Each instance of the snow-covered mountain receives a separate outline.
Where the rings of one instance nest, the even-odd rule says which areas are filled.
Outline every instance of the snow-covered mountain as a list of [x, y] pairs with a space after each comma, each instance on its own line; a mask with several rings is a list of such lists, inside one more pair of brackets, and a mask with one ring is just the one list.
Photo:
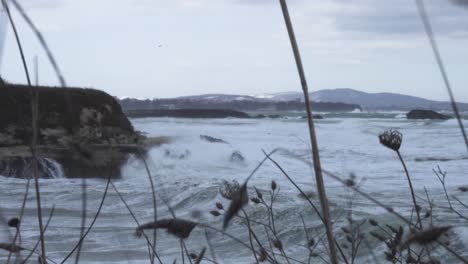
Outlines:
[[[394, 93], [368, 93], [348, 88], [338, 88], [336, 89], [332, 89], [320, 90], [309, 94], [312, 101], [321, 102], [340, 102], [350, 104], [356, 104], [361, 105], [363, 109], [376, 110], [408, 110], [418, 108], [437, 110], [452, 110], [449, 102], [438, 101], [430, 100], [418, 97]], [[303, 100], [302, 92], [284, 92], [280, 93], [257, 95], [253, 97], [262, 98], [267, 98], [276, 101], [280, 101]], [[468, 103], [458, 103], [461, 110], [468, 111]]]

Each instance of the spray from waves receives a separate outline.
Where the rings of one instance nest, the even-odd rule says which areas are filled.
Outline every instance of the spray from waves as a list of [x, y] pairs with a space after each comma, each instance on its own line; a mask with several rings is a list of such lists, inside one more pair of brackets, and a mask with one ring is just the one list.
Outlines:
[[[0, 175], [8, 177], [25, 178], [29, 177], [34, 174], [32, 174], [31, 157], [14, 157], [0, 162]], [[64, 178], [64, 171], [61, 165], [56, 161], [52, 159], [46, 158], [38, 158], [38, 165], [39, 175], [41, 178], [54, 179]]]

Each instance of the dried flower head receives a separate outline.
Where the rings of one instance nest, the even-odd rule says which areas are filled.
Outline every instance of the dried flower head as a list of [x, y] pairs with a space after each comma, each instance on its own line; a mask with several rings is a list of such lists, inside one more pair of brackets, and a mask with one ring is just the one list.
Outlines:
[[398, 131], [393, 129], [385, 131], [379, 135], [379, 140], [381, 144], [395, 151], [399, 151], [402, 141], [403, 134]]
[[248, 204], [248, 197], [247, 186], [245, 182], [236, 192], [232, 193], [232, 197], [230, 205], [228, 209], [225, 214], [223, 225], [223, 229], [225, 229], [229, 223], [232, 218], [242, 209], [242, 207]]
[[187, 220], [180, 219], [174, 218], [176, 219], [162, 219], [155, 222], [150, 222], [139, 226], [136, 230], [135, 235], [140, 238], [144, 229], [167, 229], [167, 232], [174, 235], [179, 238], [183, 239], [188, 238], [190, 234], [194, 227], [198, 225], [198, 223]]
[[278, 249], [280, 250], [284, 249], [283, 248], [282, 242], [278, 239], [275, 239], [271, 242], [273, 242], [273, 246]]
[[274, 192], [277, 188], [277, 183], [273, 180], [271, 183], [271, 188]]
[[378, 226], [379, 225], [377, 221], [375, 219], [369, 218], [368, 220], [371, 225], [374, 226]]
[[224, 208], [224, 207], [221, 203], [217, 202], [216, 205], [217, 209], [219, 210], [223, 210]]
[[220, 212], [216, 210], [212, 210], [211, 212], [210, 210], [210, 214], [216, 217], [221, 215], [221, 213]]
[[261, 200], [263, 199], [263, 195], [256, 187], [255, 190], [258, 198]]
[[259, 204], [261, 202], [260, 199], [256, 198], [258, 197], [254, 197], [250, 199], [252, 200], [251, 201], [256, 204]]
[[20, 223], [20, 222], [19, 218], [18, 218], [14, 217], [16, 218], [11, 218], [8, 222], [8, 226], [14, 228], [18, 228]]
[[431, 243], [435, 241], [442, 235], [452, 228], [451, 226], [445, 226], [441, 227], [433, 227], [429, 229], [418, 232], [416, 232], [409, 237], [405, 244], [406, 245], [413, 244], [411, 243], [416, 243], [422, 245], [426, 245]]
[[239, 192], [240, 186], [238, 182], [236, 181], [235, 180], [230, 183], [230, 182], [224, 180], [223, 182], [223, 186], [219, 189], [220, 195], [226, 199], [231, 200], [234, 194]]

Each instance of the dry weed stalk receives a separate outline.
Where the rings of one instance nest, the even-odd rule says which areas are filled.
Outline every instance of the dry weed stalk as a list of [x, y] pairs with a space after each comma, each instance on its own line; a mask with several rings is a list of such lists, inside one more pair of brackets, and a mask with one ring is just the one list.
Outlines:
[[305, 104], [309, 130], [310, 142], [312, 146], [313, 161], [316, 183], [321, 205], [324, 222], [328, 241], [328, 245], [330, 253], [330, 260], [332, 264], [338, 264], [338, 260], [333, 234], [333, 230], [330, 217], [328, 201], [322, 175], [322, 170], [320, 160], [319, 151], [313, 117], [310, 104], [309, 93], [308, 87], [305, 75], [299, 50], [289, 13], [286, 0], [280, 0], [280, 3], [292, 48], [301, 82]]

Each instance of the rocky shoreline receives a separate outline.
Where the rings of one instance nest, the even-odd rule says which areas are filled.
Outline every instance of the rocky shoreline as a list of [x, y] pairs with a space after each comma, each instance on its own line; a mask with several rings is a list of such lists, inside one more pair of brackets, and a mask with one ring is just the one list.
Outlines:
[[125, 112], [128, 117], [133, 118], [156, 117], [162, 117], [185, 118], [226, 118], [230, 117], [239, 118], [249, 118], [250, 116], [246, 113], [239, 111], [232, 110], [226, 109], [151, 109], [149, 110], [143, 109], [141, 110], [129, 110]]
[[147, 148], [164, 143], [167, 139], [149, 139], [136, 132], [128, 119], [123, 112], [119, 103], [111, 96], [105, 92], [93, 89], [45, 87], [30, 87], [22, 85], [7, 84], [2, 82], [0, 86], [0, 149], [0, 175], [12, 177], [27, 178], [32, 176], [31, 163], [32, 159], [31, 144], [32, 140], [31, 99], [34, 90], [38, 94], [38, 114], [37, 156], [39, 165], [39, 176], [43, 178], [52, 178], [57, 168], [51, 168], [56, 163], [60, 164], [64, 177], [71, 178], [83, 177], [88, 178], [120, 178], [120, 169], [127, 161], [130, 155], [144, 154]]

